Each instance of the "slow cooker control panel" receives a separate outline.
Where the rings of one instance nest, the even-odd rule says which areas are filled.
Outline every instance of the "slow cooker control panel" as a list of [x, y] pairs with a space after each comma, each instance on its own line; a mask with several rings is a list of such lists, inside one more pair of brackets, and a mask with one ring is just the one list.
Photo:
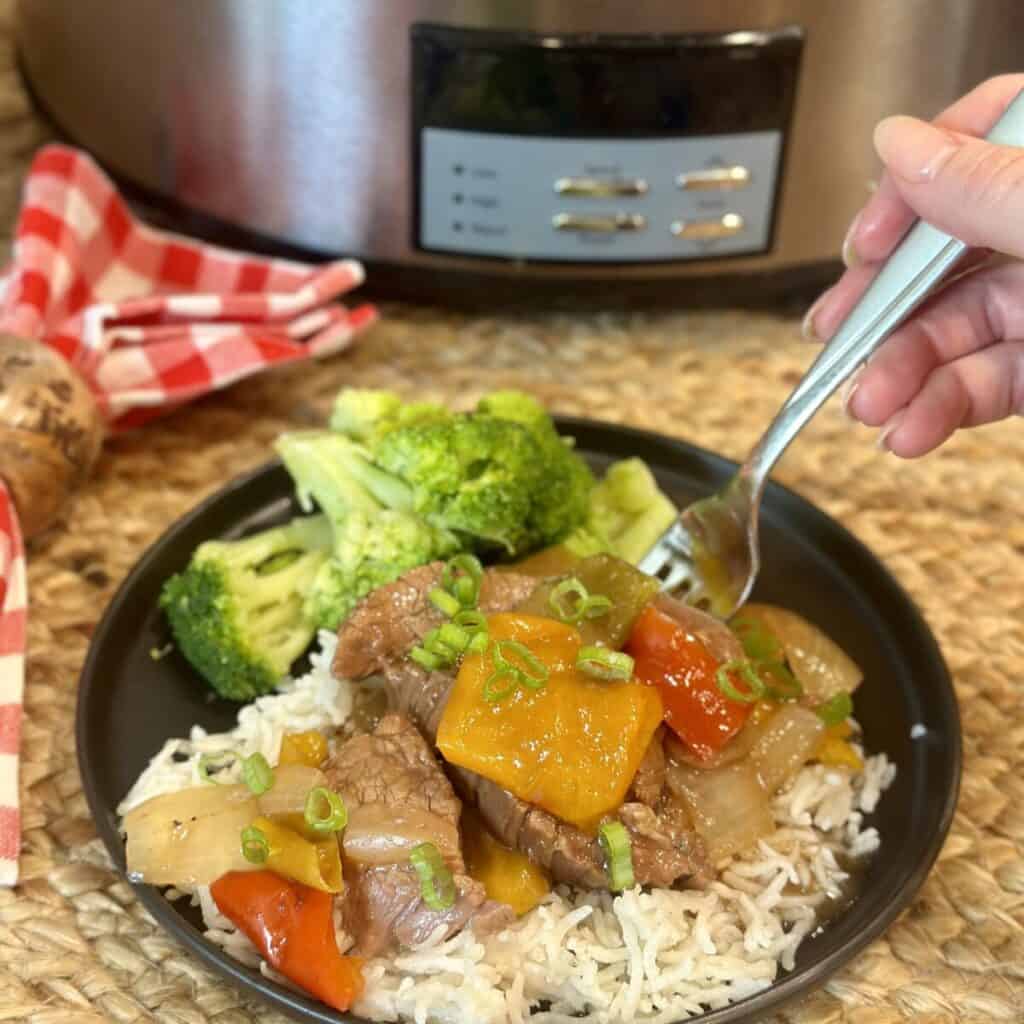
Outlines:
[[764, 251], [768, 248], [782, 137], [780, 132], [760, 132], [676, 140], [562, 139], [472, 133], [431, 128], [424, 131], [422, 155], [420, 241], [424, 249], [457, 253], [567, 261], [624, 261], [685, 259]]
[[417, 163], [415, 245], [436, 253], [505, 259], [571, 262], [632, 262], [706, 259], [768, 251], [802, 42], [799, 29], [674, 37], [552, 37], [419, 25], [412, 30], [414, 143]]

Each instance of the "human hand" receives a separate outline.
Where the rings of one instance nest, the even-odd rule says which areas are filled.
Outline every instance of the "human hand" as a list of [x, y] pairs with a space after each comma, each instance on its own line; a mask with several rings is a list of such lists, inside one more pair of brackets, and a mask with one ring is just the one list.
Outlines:
[[992, 145], [977, 137], [986, 134], [1024, 86], [1024, 74], [991, 78], [951, 106], [932, 123], [906, 117], [889, 117], [878, 124], [873, 144], [886, 169], [876, 191], [852, 222], [842, 249], [847, 271], [810, 309], [804, 321], [805, 334], [820, 341], [830, 338], [916, 216], [969, 244], [972, 248], [956, 276], [891, 335], [860, 374], [846, 398], [847, 413], [868, 426], [880, 427], [879, 445], [902, 457], [918, 457], [936, 448], [958, 428], [976, 426], [1024, 412], [1024, 263], [991, 258], [993, 253], [1024, 260], [1024, 148]]

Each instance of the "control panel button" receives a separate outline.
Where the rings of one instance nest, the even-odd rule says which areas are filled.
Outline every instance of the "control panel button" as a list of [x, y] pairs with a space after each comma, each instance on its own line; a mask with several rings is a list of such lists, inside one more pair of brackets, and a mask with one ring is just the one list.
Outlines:
[[750, 184], [751, 174], [747, 167], [740, 165], [733, 165], [685, 172], [678, 175], [677, 180], [678, 187], [683, 190], [733, 190], [746, 188]]
[[732, 237], [744, 231], [744, 219], [736, 213], [728, 213], [719, 218], [711, 219], [685, 221], [679, 220], [673, 222], [670, 227], [671, 233], [678, 238], [690, 240], [712, 240]]
[[590, 177], [561, 177], [555, 181], [554, 190], [558, 195], [594, 198], [605, 197], [638, 196], [646, 195], [648, 189], [647, 181], [641, 178], [621, 179], [610, 179]]
[[556, 231], [595, 233], [607, 233], [621, 231], [639, 231], [645, 229], [648, 223], [643, 215], [631, 214], [587, 215], [566, 213], [562, 212], [555, 215], [552, 219], [552, 225]]

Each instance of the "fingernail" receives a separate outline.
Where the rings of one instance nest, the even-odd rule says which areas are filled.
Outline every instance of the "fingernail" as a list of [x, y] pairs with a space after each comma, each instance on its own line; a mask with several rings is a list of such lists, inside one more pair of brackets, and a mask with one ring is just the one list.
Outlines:
[[881, 427], [876, 442], [876, 447], [880, 450], [887, 452], [891, 450], [888, 443], [892, 434], [899, 426], [904, 418], [906, 410], [901, 408], [889, 418]]
[[934, 126], [918, 119], [904, 116], [884, 118], [876, 127], [874, 133], [874, 146], [881, 160], [893, 174], [911, 183], [919, 183], [931, 180], [961, 144], [957, 138]]
[[861, 213], [858, 213], [850, 225], [847, 232], [842, 245], [841, 256], [844, 265], [848, 268], [852, 268], [860, 264], [861, 260], [855, 248], [854, 240], [861, 218]]
[[823, 340], [816, 332], [814, 320], [830, 291], [826, 291], [820, 296], [814, 302], [808, 310], [803, 319], [801, 327], [801, 333], [804, 339], [810, 342], [820, 343]]
[[840, 395], [841, 407], [844, 414], [851, 422], [858, 422], [851, 412], [849, 407], [859, 384], [864, 368], [862, 363], [853, 373], [844, 384], [841, 390]]

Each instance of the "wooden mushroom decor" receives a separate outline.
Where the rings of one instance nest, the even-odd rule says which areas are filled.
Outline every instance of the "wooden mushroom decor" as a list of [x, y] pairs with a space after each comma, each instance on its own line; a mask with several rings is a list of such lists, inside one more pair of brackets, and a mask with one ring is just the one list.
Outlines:
[[54, 522], [71, 493], [87, 478], [98, 456], [103, 437], [103, 424], [95, 401], [87, 385], [60, 355], [39, 342], [0, 333], [0, 475], [11, 491], [24, 536], [30, 537], [39, 533]]

